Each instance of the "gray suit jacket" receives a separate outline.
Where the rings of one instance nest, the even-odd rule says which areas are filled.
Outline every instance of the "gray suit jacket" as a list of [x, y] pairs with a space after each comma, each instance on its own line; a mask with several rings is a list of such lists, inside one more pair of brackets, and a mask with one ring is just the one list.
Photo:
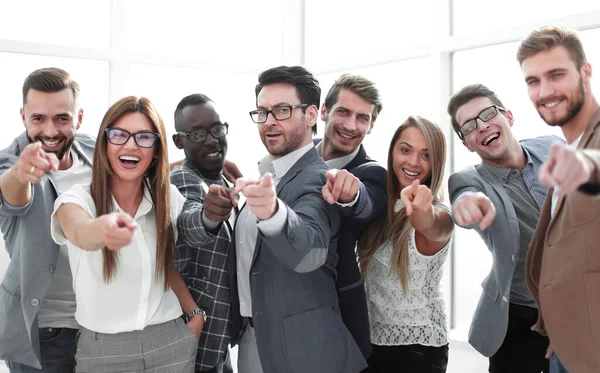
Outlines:
[[[517, 264], [516, 259], [519, 255], [519, 229], [518, 220], [512, 202], [502, 186], [483, 164], [467, 167], [467, 168], [450, 176], [448, 188], [453, 208], [455, 202], [460, 195], [467, 192], [473, 193], [482, 192], [491, 200], [496, 209], [496, 217], [491, 226], [484, 231], [480, 230], [478, 225], [472, 225], [464, 228], [475, 229], [479, 234], [492, 254], [493, 260], [491, 271], [482, 284], [483, 292], [473, 317], [469, 333], [469, 343], [484, 356], [489, 357], [495, 354], [503, 342], [506, 335], [508, 324], [508, 310], [510, 293], [513, 275]], [[564, 140], [554, 136], [545, 136], [521, 141], [521, 145], [528, 150], [529, 154], [542, 162], [546, 159], [551, 143]]]
[[336, 248], [340, 217], [335, 206], [323, 201], [321, 189], [325, 183], [325, 172], [329, 169], [314, 148], [303, 155], [278, 183], [276, 190], [278, 196], [285, 204], [279, 208], [287, 208], [287, 220], [282, 232], [278, 235], [267, 237], [259, 233], [250, 272], [250, 282], [253, 318], [261, 364], [265, 373], [321, 373], [349, 373], [358, 372], [368, 367], [354, 339], [342, 321], [335, 284], [337, 259]]
[[[50, 237], [50, 217], [54, 209], [54, 202], [57, 196], [54, 180], [51, 174], [47, 173], [38, 184], [32, 184], [32, 196], [29, 202], [23, 206], [16, 207], [6, 203], [0, 194], [0, 228], [4, 237], [6, 249], [10, 257], [10, 261], [0, 287], [0, 359], [16, 362], [40, 369], [40, 348], [37, 315], [55, 271], [59, 251], [59, 247]], [[0, 152], [0, 176], [18, 161], [19, 156], [29, 141], [25, 132], [13, 141], [10, 146]], [[90, 167], [95, 145], [95, 139], [88, 135], [78, 134], [72, 147], [82, 158]]]

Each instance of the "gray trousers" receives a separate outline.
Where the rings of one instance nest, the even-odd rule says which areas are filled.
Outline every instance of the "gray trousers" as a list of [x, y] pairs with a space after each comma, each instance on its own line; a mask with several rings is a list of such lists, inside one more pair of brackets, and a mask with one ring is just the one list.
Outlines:
[[147, 326], [144, 330], [111, 334], [97, 333], [81, 327], [77, 345], [76, 360], [76, 372], [141, 372], [164, 373], [190, 373], [194, 372], [198, 341], [196, 337], [181, 318], [164, 323]]
[[255, 332], [253, 327], [247, 322], [239, 342], [238, 359], [238, 373], [263, 373], [262, 367], [258, 353]]

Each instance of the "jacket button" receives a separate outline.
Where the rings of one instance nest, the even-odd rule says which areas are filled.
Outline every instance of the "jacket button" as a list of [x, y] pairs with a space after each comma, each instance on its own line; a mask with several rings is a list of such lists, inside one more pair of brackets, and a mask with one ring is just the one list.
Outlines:
[[39, 306], [39, 300], [35, 298], [31, 300], [31, 304], [34, 308], [35, 307]]
[[508, 300], [506, 296], [503, 296], [502, 299], [504, 302], [508, 302]]
[[51, 273], [55, 273], [56, 269], [56, 266], [54, 265], [50, 265], [49, 270]]

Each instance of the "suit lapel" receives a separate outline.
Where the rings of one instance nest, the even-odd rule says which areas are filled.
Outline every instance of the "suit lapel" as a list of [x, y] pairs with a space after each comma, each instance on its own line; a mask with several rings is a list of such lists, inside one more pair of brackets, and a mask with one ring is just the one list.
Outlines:
[[[600, 109], [598, 109], [592, 117], [589, 124], [584, 132], [580, 141], [577, 146], [578, 150], [586, 148], [594, 133], [600, 124]], [[552, 226], [556, 216], [559, 214], [560, 210], [565, 202], [566, 196], [562, 196], [557, 200], [555, 208], [548, 227], [548, 232]], [[550, 193], [549, 196], [553, 196]]]
[[372, 162], [373, 160], [369, 158], [362, 144], [359, 146], [359, 150], [355, 157], [345, 166], [342, 168], [347, 170], [351, 170], [367, 162]]
[[[282, 189], [289, 183], [307, 166], [312, 163], [320, 157], [316, 149], [313, 147], [302, 156], [288, 171], [279, 181], [276, 187], [276, 193], [278, 197], [281, 193]], [[262, 245], [262, 237], [260, 233], [261, 232], [257, 232], [257, 239], [251, 267], [253, 267], [259, 253], [260, 249]]]

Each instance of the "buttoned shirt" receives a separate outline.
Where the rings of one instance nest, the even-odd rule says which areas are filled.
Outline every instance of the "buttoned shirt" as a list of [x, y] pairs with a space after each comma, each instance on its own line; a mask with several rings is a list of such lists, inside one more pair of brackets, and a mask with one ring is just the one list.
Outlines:
[[[56, 211], [62, 204], [71, 203], [78, 205], [93, 218], [97, 217], [95, 204], [90, 192], [89, 185], [75, 185], [72, 189], [57, 198], [51, 220], [51, 236], [57, 244], [66, 244], [69, 252], [69, 261], [73, 277], [73, 287], [76, 295], [77, 307], [75, 318], [81, 326], [93, 331], [112, 334], [143, 329], [149, 325], [164, 323], [182, 316], [182, 310], [173, 289], [164, 290], [163, 276], [156, 277], [156, 243], [157, 237], [155, 211], [149, 190], [144, 187], [144, 195], [134, 218], [138, 226], [134, 231], [131, 243], [117, 251], [118, 257], [115, 274], [111, 281], [106, 283], [103, 277], [103, 255], [101, 250], [90, 251], [84, 250], [74, 245], [65, 237], [56, 217]], [[170, 185], [171, 209], [170, 213], [175, 235], [177, 235], [176, 222], [185, 201], [175, 186]], [[112, 197], [115, 212], [125, 212]]]

